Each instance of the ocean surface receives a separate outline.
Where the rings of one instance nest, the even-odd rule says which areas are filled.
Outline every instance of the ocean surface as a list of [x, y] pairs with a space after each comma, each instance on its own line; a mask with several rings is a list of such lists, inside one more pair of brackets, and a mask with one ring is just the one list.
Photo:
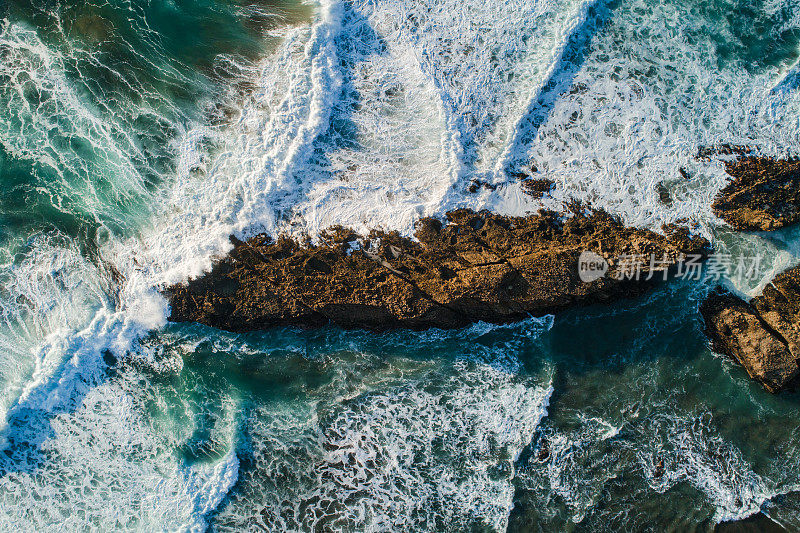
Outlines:
[[[711, 200], [727, 180], [721, 161], [697, 159], [698, 148], [727, 142], [773, 156], [800, 156], [800, 3], [780, 0], [248, 0], [0, 0], [0, 531], [711, 531], [717, 523], [763, 511], [790, 530], [800, 530], [800, 394], [769, 395], [734, 364], [709, 349], [697, 305], [712, 286], [721, 282], [744, 296], [756, 294], [775, 272], [800, 262], [800, 230], [748, 235], [728, 232], [710, 211]], [[228, 238], [263, 232], [314, 236], [332, 224], [413, 232], [414, 221], [462, 206], [517, 215], [560, 204], [573, 197], [618, 214], [628, 224], [658, 230], [664, 222], [687, 220], [734, 260], [763, 257], [759, 277], [669, 282], [643, 298], [500, 326], [479, 324], [457, 331], [391, 332], [279, 329], [239, 335], [190, 324], [170, 324], [159, 288], [200, 274], [231, 247]], [[555, 196], [539, 201], [522, 193], [515, 172], [553, 179]], [[497, 186], [471, 194], [468, 187], [475, 178]]]

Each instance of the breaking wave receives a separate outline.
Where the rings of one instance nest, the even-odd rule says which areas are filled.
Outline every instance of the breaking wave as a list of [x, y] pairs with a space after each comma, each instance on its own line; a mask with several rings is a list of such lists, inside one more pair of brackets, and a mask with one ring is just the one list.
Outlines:
[[[520, 215], [576, 197], [614, 212], [631, 224], [659, 229], [662, 223], [688, 218], [735, 256], [762, 252], [773, 260], [772, 269], [750, 285], [731, 282], [741, 293], [752, 294], [777, 270], [800, 259], [791, 231], [772, 239], [723, 235], [709, 207], [726, 178], [720, 163], [697, 159], [698, 148], [723, 143], [748, 145], [767, 155], [797, 155], [800, 108], [797, 92], [798, 11], [791, 3], [761, 2], [749, 12], [737, 2], [588, 1], [323, 0], [311, 10], [298, 4], [246, 3], [190, 14], [139, 2], [114, 2], [77, 12], [35, 9], [15, 0], [0, 17], [0, 120], [0, 173], [10, 186], [0, 197], [0, 350], [3, 523], [45, 527], [91, 523], [121, 529], [266, 527], [287, 529], [508, 528], [523, 489], [563, 507], [573, 522], [591, 521], [605, 488], [634, 471], [658, 495], [692, 485], [718, 521], [747, 515], [795, 486], [766, 473], [717, 430], [714, 416], [660, 405], [646, 423], [577, 412], [571, 432], [547, 420], [548, 406], [559, 404], [558, 365], [532, 368], [565, 350], [536, 344], [552, 322], [533, 320], [504, 328], [480, 325], [455, 333], [397, 334], [378, 347], [359, 332], [309, 354], [299, 333], [281, 332], [280, 346], [218, 333], [163, 333], [168, 309], [157, 289], [200, 274], [231, 247], [228, 236], [268, 232], [312, 236], [334, 224], [412, 232], [415, 221], [464, 206]], [[186, 371], [182, 361], [206, 352], [234, 358], [242, 382], [229, 383], [217, 403], [204, 400], [218, 376]], [[187, 29], [208, 18], [201, 36], [218, 46], [180, 46], [160, 17]], [[522, 193], [519, 175], [545, 177], [557, 183], [553, 197], [538, 201]], [[266, 398], [246, 386], [254, 363], [286, 397]], [[288, 385], [253, 360], [274, 352], [290, 379]], [[30, 516], [54, 489], [69, 496]], [[550, 460], [540, 465], [530, 458], [546, 439]], [[418, 357], [425, 348], [449, 355], [440, 359]], [[635, 448], [620, 442], [626, 431], [637, 437]], [[769, 29], [757, 39], [747, 29], [758, 24]], [[609, 463], [628, 454], [628, 471]], [[470, 193], [473, 179], [493, 185]], [[652, 433], [652, 448], [638, 445]]]

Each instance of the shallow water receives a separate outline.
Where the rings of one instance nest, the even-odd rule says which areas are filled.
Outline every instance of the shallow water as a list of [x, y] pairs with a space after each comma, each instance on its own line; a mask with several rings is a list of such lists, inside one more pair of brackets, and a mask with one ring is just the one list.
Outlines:
[[[575, 196], [618, 214], [628, 223], [651, 228], [686, 217], [735, 260], [763, 254], [764, 270], [755, 278], [720, 280], [744, 295], [754, 294], [777, 272], [800, 261], [797, 230], [743, 235], [725, 230], [709, 211], [712, 198], [727, 179], [719, 162], [696, 159], [699, 146], [744, 143], [768, 155], [798, 155], [800, 11], [790, 2], [527, 1], [374, 0], [173, 2], [125, 0], [75, 5], [7, 0], [0, 4], [0, 274], [0, 529], [210, 530], [712, 530], [715, 524], [762, 510], [791, 529], [799, 528], [796, 394], [769, 395], [749, 380], [743, 370], [709, 351], [696, 305], [715, 282], [670, 282], [645, 298], [502, 326], [479, 324], [457, 331], [369, 333], [360, 331], [279, 329], [237, 336], [195, 325], [170, 325], [159, 287], [199, 274], [230, 247], [227, 237], [263, 231], [315, 235], [330, 224], [411, 232], [416, 219], [464, 206], [521, 215]], [[532, 200], [509, 175], [521, 171], [550, 178], [558, 184], [554, 199]], [[494, 191], [467, 192], [473, 178], [497, 184]], [[668, 189], [673, 203], [661, 204], [657, 183]]]

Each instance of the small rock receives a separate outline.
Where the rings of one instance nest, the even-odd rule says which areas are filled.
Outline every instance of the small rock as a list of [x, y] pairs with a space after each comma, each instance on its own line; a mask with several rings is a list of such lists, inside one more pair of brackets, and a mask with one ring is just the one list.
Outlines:
[[666, 206], [671, 206], [673, 203], [673, 201], [669, 192], [669, 191], [663, 182], [659, 182], [656, 186], [656, 190], [659, 196], [660, 202]]
[[549, 443], [547, 439], [543, 438], [540, 445], [539, 450], [537, 454], [537, 461], [544, 462], [548, 460], [551, 454], [549, 446]]
[[655, 466], [653, 476], [656, 480], [662, 478], [665, 473], [665, 468], [664, 464], [663, 459], [659, 459]]
[[521, 181], [521, 185], [525, 193], [536, 198], [542, 198], [545, 194], [549, 194], [553, 190], [555, 183], [551, 180], [544, 178], [538, 178], [534, 179], [530, 178]]

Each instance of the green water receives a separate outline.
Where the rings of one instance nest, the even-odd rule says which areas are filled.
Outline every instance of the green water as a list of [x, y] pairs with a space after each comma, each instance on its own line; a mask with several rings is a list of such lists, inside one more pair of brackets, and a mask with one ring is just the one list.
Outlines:
[[[481, 323], [456, 331], [390, 332], [279, 329], [235, 335], [194, 324], [169, 324], [157, 288], [200, 272], [213, 254], [224, 253], [228, 235], [267, 230], [313, 233], [332, 222], [409, 231], [411, 221], [461, 205], [515, 212], [539, 209], [483, 165], [534, 161], [558, 183], [557, 190], [605, 206], [629, 222], [659, 228], [661, 222], [688, 217], [734, 259], [762, 253], [768, 271], [755, 280], [720, 280], [744, 294], [755, 294], [772, 274], [800, 261], [796, 227], [771, 234], [737, 234], [721, 226], [709, 211], [714, 193], [726, 180], [720, 164], [695, 160], [698, 147], [719, 142], [752, 144], [767, 154], [798, 154], [800, 111], [795, 72], [800, 40], [800, 10], [790, 2], [667, 2], [635, 0], [586, 4], [577, 1], [497, 2], [389, 0], [332, 2], [112, 0], [104, 3], [0, 1], [0, 505], [0, 530], [272, 531], [712, 531], [719, 522], [763, 511], [790, 530], [800, 530], [798, 394], [769, 395], [738, 366], [710, 351], [697, 305], [716, 282], [670, 281], [643, 298], [500, 326]], [[475, 176], [502, 181], [495, 191], [471, 196], [461, 190]], [[655, 184], [664, 180], [675, 205], [659, 205]]]
[[[240, 461], [238, 482], [212, 520], [215, 531], [250, 529], [365, 529], [376, 524], [385, 529], [479, 530], [495, 527], [516, 531], [711, 530], [720, 510], [734, 514], [759, 508], [762, 499], [797, 490], [797, 394], [770, 395], [749, 379], [742, 369], [709, 351], [696, 308], [700, 294], [691, 285], [673, 284], [642, 300], [566, 313], [553, 320], [530, 320], [510, 326], [479, 325], [459, 331], [397, 332], [380, 335], [364, 332], [278, 330], [244, 335], [225, 334], [200, 326], [171, 327], [146, 342], [159, 347], [156, 363], [124, 365], [114, 380], [148, 383], [144, 391], [128, 391], [148, 406], [146, 429], [165, 438], [186, 463], [218, 462], [233, 447]], [[777, 499], [765, 507], [797, 528], [794, 501]], [[163, 371], [183, 361], [181, 372]]]

